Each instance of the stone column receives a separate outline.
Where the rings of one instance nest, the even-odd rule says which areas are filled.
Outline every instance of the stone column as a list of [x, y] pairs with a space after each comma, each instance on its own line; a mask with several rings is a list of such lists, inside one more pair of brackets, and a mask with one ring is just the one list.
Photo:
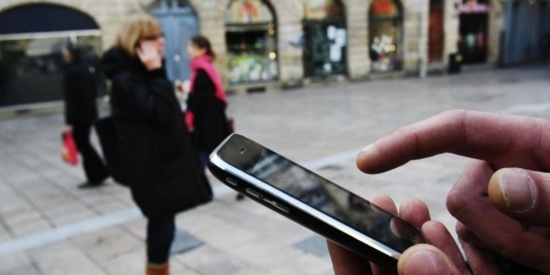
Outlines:
[[408, 1], [402, 1], [404, 17], [404, 44], [403, 71], [407, 73], [415, 74], [423, 72], [427, 66], [428, 50], [427, 46], [428, 42], [428, 31], [429, 9], [429, 0], [410, 0]]
[[458, 7], [461, 3], [461, 0], [455, 0], [453, 1], [446, 1], [444, 8], [444, 33], [445, 37], [444, 48], [444, 63], [446, 68], [449, 64], [449, 54], [458, 53], [458, 43], [460, 39], [459, 27], [460, 19], [460, 15]]
[[289, 43], [298, 39], [302, 34], [302, 21], [304, 13], [304, 4], [302, 0], [275, 0], [277, 1], [270, 1], [274, 8], [277, 20], [277, 24], [276, 28], [278, 32], [277, 36], [278, 40], [278, 48], [279, 56], [278, 56], [280, 76], [280, 81], [283, 86], [293, 86], [301, 84], [304, 77], [302, 55], [302, 49], [293, 46]]
[[500, 0], [491, 0], [489, 4], [490, 11], [488, 19], [488, 32], [487, 41], [488, 45], [487, 54], [487, 62], [492, 65], [496, 65], [499, 60], [501, 44], [501, 38], [502, 32], [504, 28], [504, 9], [506, 1]]
[[361, 79], [366, 77], [370, 69], [370, 62], [368, 54], [368, 26], [367, 22], [369, 1], [361, 0], [348, 0], [344, 2], [347, 21], [347, 58], [348, 74], [350, 79]]

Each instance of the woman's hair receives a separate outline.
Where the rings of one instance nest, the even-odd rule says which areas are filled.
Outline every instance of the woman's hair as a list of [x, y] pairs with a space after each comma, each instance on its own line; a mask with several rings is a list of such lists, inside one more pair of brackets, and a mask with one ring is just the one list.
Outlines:
[[122, 49], [132, 56], [136, 56], [136, 48], [140, 39], [146, 36], [157, 35], [161, 33], [161, 27], [158, 21], [153, 17], [149, 15], [145, 14], [136, 14], [131, 16], [122, 26], [117, 37], [116, 46]]
[[216, 56], [216, 55], [212, 49], [210, 41], [204, 36], [200, 35], [196, 35], [191, 38], [191, 42], [197, 47], [201, 49], [205, 49], [206, 53], [206, 55], [210, 56], [213, 60]]

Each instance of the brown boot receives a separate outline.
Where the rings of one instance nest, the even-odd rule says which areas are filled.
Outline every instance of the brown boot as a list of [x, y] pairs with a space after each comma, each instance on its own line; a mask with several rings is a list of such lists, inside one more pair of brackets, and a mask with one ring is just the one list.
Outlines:
[[158, 264], [154, 264], [148, 263], [146, 267], [146, 275], [168, 275], [170, 274], [169, 269], [169, 265], [168, 263], [159, 265]]

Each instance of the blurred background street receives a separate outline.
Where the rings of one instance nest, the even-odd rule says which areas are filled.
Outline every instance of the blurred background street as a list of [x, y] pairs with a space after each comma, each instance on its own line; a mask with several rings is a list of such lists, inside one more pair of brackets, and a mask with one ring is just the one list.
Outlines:
[[[398, 203], [413, 197], [423, 199], [429, 204], [433, 218], [443, 222], [454, 232], [454, 220], [445, 210], [445, 196], [468, 160], [454, 155], [444, 155], [412, 162], [399, 169], [379, 175], [364, 175], [355, 168], [355, 157], [363, 147], [397, 128], [450, 109], [462, 108], [514, 115], [524, 115], [550, 119], [550, 65], [533, 64], [518, 68], [469, 70], [460, 74], [388, 80], [313, 84], [304, 88], [230, 96], [229, 114], [235, 117], [237, 132], [256, 140], [364, 197], [377, 193], [388, 193]], [[62, 162], [60, 155], [60, 132], [64, 122], [60, 113], [13, 117], [0, 120], [0, 274], [143, 274], [145, 263], [144, 241], [145, 221], [131, 200], [129, 190], [111, 181], [99, 188], [81, 190], [76, 186], [85, 180], [81, 167], [71, 167]], [[216, 199], [210, 204], [177, 215], [178, 240], [175, 244], [171, 267], [173, 274], [333, 274], [323, 238], [250, 200], [236, 201], [233, 192], [211, 177]]]
[[[102, 73], [100, 61], [106, 50], [114, 45], [119, 28], [134, 13], [145, 13], [154, 17], [163, 29], [155, 38], [164, 42], [164, 63], [169, 80], [175, 84], [190, 79], [190, 58], [186, 50], [192, 36], [199, 34], [208, 37], [216, 54], [215, 64], [230, 100], [228, 113], [235, 118], [236, 131], [257, 141], [366, 198], [377, 193], [387, 193], [399, 203], [411, 198], [420, 198], [428, 203], [433, 218], [442, 222], [453, 232], [455, 222], [445, 209], [445, 195], [469, 160], [449, 154], [409, 163], [403, 167], [380, 175], [364, 175], [356, 169], [355, 158], [360, 150], [380, 137], [400, 127], [448, 110], [459, 108], [550, 119], [550, 0], [153, 0], [0, 0], [0, 274], [48, 275], [59, 274], [144, 274], [146, 259], [145, 247], [146, 221], [132, 200], [129, 190], [110, 180], [99, 188], [81, 189], [76, 187], [86, 180], [81, 166], [71, 167], [61, 160], [61, 134], [64, 124], [64, 74], [67, 70], [62, 53], [69, 41], [79, 46], [85, 67], [98, 85], [97, 92], [102, 117], [109, 114], [109, 84]], [[235, 193], [208, 174], [216, 194], [213, 202], [178, 215], [176, 240], [172, 247], [171, 274], [276, 275], [333, 274], [324, 238], [249, 200], [236, 201]], [[99, 148], [95, 132], [92, 141]]]

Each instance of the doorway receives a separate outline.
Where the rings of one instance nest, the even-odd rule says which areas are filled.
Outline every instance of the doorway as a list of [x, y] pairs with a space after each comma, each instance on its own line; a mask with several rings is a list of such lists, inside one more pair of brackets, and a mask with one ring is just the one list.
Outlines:
[[306, 9], [303, 22], [303, 60], [305, 77], [321, 77], [331, 75], [346, 75], [346, 63], [347, 35], [344, 8], [341, 2], [334, 0], [330, 1], [307, 0], [306, 5]]
[[183, 0], [158, 0], [150, 7], [149, 12], [158, 19], [166, 38], [165, 50], [166, 64], [166, 69], [169, 79], [173, 81], [189, 79], [191, 74], [189, 66], [190, 59], [187, 55], [186, 50], [188, 44], [191, 38], [199, 32], [199, 27], [197, 17], [194, 11], [187, 1]]
[[435, 63], [443, 61], [444, 43], [444, 13], [443, 0], [430, 0], [429, 26], [429, 47], [428, 51], [429, 57], [429, 63]]

